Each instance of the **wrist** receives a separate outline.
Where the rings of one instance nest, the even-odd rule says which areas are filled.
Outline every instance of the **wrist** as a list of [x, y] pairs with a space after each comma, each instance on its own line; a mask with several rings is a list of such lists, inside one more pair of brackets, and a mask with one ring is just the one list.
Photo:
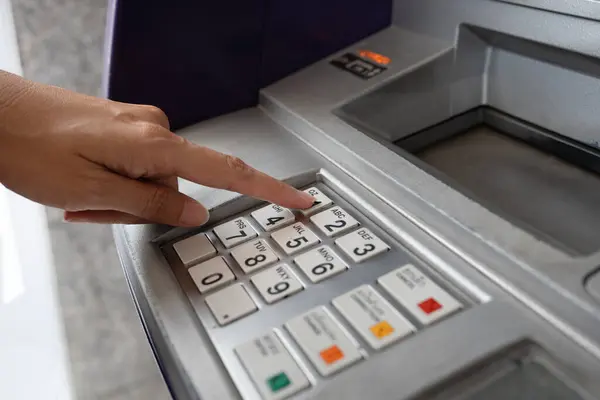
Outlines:
[[32, 83], [16, 75], [0, 70], [0, 183], [3, 183], [6, 176], [9, 172], [8, 160], [10, 155], [11, 149], [10, 138], [12, 131], [14, 131], [15, 114], [12, 110], [19, 104], [22, 99], [32, 86]]

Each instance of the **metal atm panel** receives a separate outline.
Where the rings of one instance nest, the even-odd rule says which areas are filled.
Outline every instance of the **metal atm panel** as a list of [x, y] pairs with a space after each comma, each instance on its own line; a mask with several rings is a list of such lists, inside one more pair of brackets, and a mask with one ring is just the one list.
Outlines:
[[[256, 399], [284, 397], [295, 399], [442, 399], [471, 400], [531, 396], [592, 400], [600, 397], [600, 304], [597, 299], [597, 274], [600, 256], [594, 231], [597, 174], [598, 78], [600, 25], [596, 21], [500, 1], [470, 0], [406, 0], [395, 2], [389, 27], [380, 20], [382, 10], [362, 9], [369, 23], [357, 24], [361, 8], [353, 3], [332, 31], [317, 29], [335, 42], [331, 49], [314, 49], [314, 59], [290, 57], [296, 67], [270, 70], [278, 80], [264, 87], [253, 86], [258, 104], [209, 118], [200, 104], [181, 102], [168, 115], [191, 117], [176, 124], [176, 134], [219, 151], [236, 154], [253, 166], [302, 189], [321, 191], [331, 202], [314, 216], [293, 210], [290, 224], [270, 231], [255, 213], [271, 206], [233, 193], [181, 182], [181, 190], [207, 205], [212, 216], [206, 226], [191, 229], [151, 226], [114, 227], [115, 238], [125, 273], [155, 354], [174, 399]], [[247, 265], [238, 246], [228, 247], [216, 228], [242, 220], [248, 222], [255, 239], [269, 244], [279, 260], [254, 272], [251, 268], [259, 259], [252, 254]], [[370, 293], [392, 318], [378, 323], [369, 331], [380, 339], [394, 332], [389, 323], [403, 325], [403, 336], [381, 348], [365, 328], [368, 318], [348, 300]], [[302, 329], [302, 321], [329, 321], [349, 340], [337, 343], [353, 357], [343, 368], [326, 367], [316, 361], [334, 363], [345, 358], [339, 347], [320, 348], [310, 329]], [[176, 249], [186, 240], [204, 240], [222, 260], [216, 268], [212, 258], [192, 263]], [[305, 265], [320, 246], [328, 246], [347, 266], [324, 280], [325, 265]], [[257, 358], [252, 346], [267, 355], [269, 347], [298, 367], [283, 371], [270, 370], [272, 363], [248, 361], [247, 355]], [[318, 19], [304, 9], [297, 24], [331, 20], [336, 14], [324, 6]], [[422, 298], [408, 293], [401, 282], [437, 288]], [[226, 289], [245, 299], [243, 312], [230, 308], [236, 301], [218, 296]], [[307, 229], [314, 233], [298, 254], [293, 248], [304, 243], [299, 236]], [[362, 260], [375, 236], [377, 256]], [[449, 305], [453, 311], [433, 319], [425, 317]], [[272, 54], [284, 50], [286, 41], [276, 37]], [[219, 283], [212, 268], [228, 274], [229, 282]], [[177, 100], [173, 92], [167, 92], [164, 105]], [[351, 25], [365, 28], [364, 33], [351, 32]], [[558, 188], [560, 174], [570, 175]], [[333, 226], [344, 227], [336, 236]], [[551, 218], [553, 213], [569, 219]]]

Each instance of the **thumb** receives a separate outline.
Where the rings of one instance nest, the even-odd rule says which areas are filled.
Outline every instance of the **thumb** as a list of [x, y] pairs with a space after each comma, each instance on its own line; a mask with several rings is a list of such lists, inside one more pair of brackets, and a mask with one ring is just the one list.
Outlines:
[[116, 185], [111, 185], [111, 198], [105, 207], [133, 215], [151, 222], [176, 226], [201, 226], [209, 220], [209, 214], [205, 207], [193, 199], [168, 186], [157, 183], [139, 181], [116, 175]]

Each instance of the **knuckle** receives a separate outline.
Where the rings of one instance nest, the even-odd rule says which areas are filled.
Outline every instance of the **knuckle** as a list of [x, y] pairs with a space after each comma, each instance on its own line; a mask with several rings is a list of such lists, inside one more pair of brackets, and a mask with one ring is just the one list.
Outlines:
[[164, 120], [168, 120], [167, 116], [163, 110], [156, 106], [152, 105], [144, 105], [143, 108], [145, 113], [149, 116], [155, 119]]
[[146, 200], [145, 200], [143, 208], [141, 212], [142, 217], [150, 219], [160, 215], [167, 209], [169, 197], [169, 192], [166, 188], [159, 186], [155, 186]]
[[236, 173], [247, 174], [251, 173], [251, 168], [241, 159], [237, 157], [229, 155], [226, 155], [225, 158], [226, 158], [226, 162], [229, 168]]
[[154, 123], [143, 121], [145, 122], [139, 122], [139, 131], [140, 135], [144, 138], [152, 138], [163, 137], [165, 136], [164, 129], [160, 126]]

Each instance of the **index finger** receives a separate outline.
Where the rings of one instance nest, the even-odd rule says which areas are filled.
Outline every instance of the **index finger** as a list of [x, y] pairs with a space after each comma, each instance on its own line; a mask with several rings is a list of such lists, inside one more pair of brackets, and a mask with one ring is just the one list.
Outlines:
[[303, 209], [310, 208], [315, 200], [312, 196], [266, 174], [251, 167], [239, 158], [181, 140], [178, 145], [172, 147], [169, 162], [176, 175], [187, 180], [206, 186], [233, 191], [283, 206], [289, 208]]

